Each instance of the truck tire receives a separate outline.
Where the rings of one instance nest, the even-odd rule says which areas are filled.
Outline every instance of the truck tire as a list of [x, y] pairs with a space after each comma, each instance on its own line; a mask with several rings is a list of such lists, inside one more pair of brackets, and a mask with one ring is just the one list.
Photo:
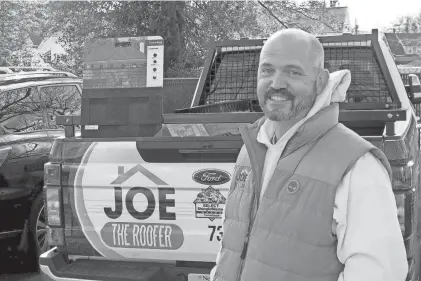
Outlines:
[[33, 248], [37, 258], [48, 249], [48, 243], [46, 223], [44, 212], [44, 207], [43, 192], [41, 191], [35, 198], [32, 203], [29, 218], [29, 227], [30, 241], [29, 245]]

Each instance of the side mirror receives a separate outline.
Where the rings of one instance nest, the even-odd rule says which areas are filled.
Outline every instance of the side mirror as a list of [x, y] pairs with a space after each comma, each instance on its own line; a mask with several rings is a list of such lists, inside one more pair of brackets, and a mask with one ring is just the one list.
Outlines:
[[417, 75], [413, 74], [410, 74], [408, 78], [409, 78], [409, 85], [406, 85], [405, 87], [407, 91], [408, 96], [412, 104], [421, 104], [421, 84], [419, 79]]

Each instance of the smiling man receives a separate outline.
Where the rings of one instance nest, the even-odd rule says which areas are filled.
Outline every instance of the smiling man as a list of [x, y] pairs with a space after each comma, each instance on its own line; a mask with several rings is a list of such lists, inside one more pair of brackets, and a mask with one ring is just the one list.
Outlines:
[[390, 167], [386, 157], [380, 150], [338, 122], [339, 102], [343, 102], [350, 83], [350, 72], [346, 70], [330, 73], [324, 67], [324, 50], [317, 38], [301, 30], [287, 29], [276, 33], [269, 38], [262, 49], [259, 62], [257, 95], [265, 117], [251, 125], [240, 129], [244, 145], [238, 157], [225, 210], [224, 234], [215, 267], [211, 273], [211, 281], [308, 281], [405, 281], [408, 270], [404, 245], [397, 216], [397, 209], [390, 181]]

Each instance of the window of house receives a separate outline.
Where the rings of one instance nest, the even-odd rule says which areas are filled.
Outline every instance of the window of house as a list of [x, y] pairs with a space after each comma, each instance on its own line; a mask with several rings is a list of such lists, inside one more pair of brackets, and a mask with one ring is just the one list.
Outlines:
[[50, 63], [48, 62], [52, 62], [52, 55], [51, 50], [49, 51], [44, 54], [44, 58], [45, 62]]

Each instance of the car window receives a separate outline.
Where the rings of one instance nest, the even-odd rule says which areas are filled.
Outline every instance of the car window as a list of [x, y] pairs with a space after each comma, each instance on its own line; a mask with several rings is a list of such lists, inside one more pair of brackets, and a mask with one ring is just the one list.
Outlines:
[[42, 127], [42, 116], [39, 96], [36, 92], [35, 88], [32, 87], [28, 88], [22, 88], [4, 92], [0, 94], [0, 122], [5, 128], [13, 132], [22, 132], [41, 129]]
[[40, 87], [40, 94], [43, 101], [44, 99], [45, 105], [49, 116], [48, 125], [47, 123], [48, 128], [62, 128], [62, 126], [57, 126], [55, 123], [55, 117], [59, 115], [71, 115], [75, 114], [80, 113], [81, 105], [81, 93], [76, 85], [56, 85], [52, 86]]

